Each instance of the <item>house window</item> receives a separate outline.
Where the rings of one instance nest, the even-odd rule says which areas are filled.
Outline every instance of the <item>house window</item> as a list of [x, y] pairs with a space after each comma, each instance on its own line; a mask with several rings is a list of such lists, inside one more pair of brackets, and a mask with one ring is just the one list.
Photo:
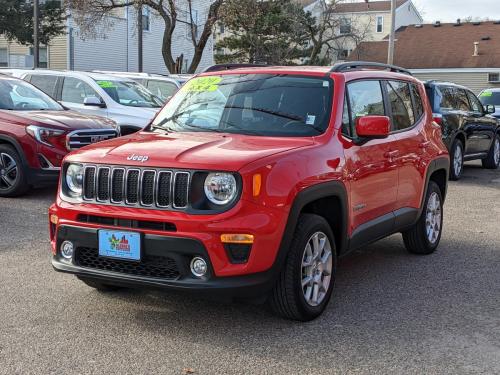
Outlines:
[[349, 50], [345, 49], [342, 49], [337, 52], [337, 59], [340, 60], [346, 60], [349, 54]]
[[[40, 46], [39, 49], [39, 68], [48, 68], [48, 54], [47, 47], [44, 47]], [[30, 47], [29, 51], [30, 53], [30, 55], [34, 56], [34, 47]]]
[[351, 20], [347, 18], [341, 18], [339, 22], [340, 34], [350, 34], [351, 32]]
[[377, 16], [376, 19], [376, 32], [378, 33], [382, 33], [383, 31], [383, 16]]
[[488, 76], [488, 82], [495, 83], [500, 83], [500, 73], [489, 73]]
[[8, 65], [8, 52], [7, 48], [0, 48], [0, 67], [7, 67]]
[[219, 25], [219, 32], [222, 34], [225, 32], [224, 25], [225, 24], [221, 23]]
[[150, 24], [151, 16], [151, 12], [149, 7], [143, 6], [142, 9], [142, 25], [143, 31], [150, 31]]

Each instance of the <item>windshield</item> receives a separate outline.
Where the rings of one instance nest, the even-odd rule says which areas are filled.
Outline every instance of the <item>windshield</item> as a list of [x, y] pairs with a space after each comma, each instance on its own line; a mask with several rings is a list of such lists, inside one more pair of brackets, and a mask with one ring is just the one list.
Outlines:
[[106, 80], [96, 80], [97, 84], [116, 102], [122, 105], [134, 107], [140, 107], [157, 108], [161, 107], [163, 103], [143, 86], [134, 81]]
[[7, 110], [63, 110], [62, 106], [49, 96], [25, 81], [14, 79], [0, 79], [0, 109]]
[[151, 130], [160, 129], [176, 132], [198, 131], [235, 133], [268, 136], [315, 136], [323, 133], [328, 125], [331, 102], [332, 82], [327, 78], [266, 74], [245, 74], [243, 75], [226, 75], [197, 77], [187, 82], [173, 97], [154, 120]]
[[484, 105], [492, 105], [499, 106], [500, 108], [500, 91], [496, 91], [484, 90], [479, 96], [480, 102]]

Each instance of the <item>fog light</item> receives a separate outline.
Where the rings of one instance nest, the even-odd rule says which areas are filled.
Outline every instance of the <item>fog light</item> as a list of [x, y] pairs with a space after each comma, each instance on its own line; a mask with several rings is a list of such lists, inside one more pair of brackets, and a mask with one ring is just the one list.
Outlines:
[[61, 245], [60, 249], [61, 251], [62, 256], [67, 259], [71, 259], [73, 255], [74, 250], [74, 246], [72, 242], [68, 241], [64, 241]]
[[201, 277], [205, 275], [206, 274], [208, 269], [206, 261], [202, 258], [200, 257], [196, 257], [191, 260], [190, 267], [192, 274], [197, 277]]

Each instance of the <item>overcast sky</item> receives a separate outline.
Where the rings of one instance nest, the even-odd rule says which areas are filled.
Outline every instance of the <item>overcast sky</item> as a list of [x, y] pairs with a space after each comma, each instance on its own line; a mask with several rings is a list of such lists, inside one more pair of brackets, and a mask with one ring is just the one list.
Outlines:
[[458, 18], [464, 19], [469, 16], [481, 18], [488, 17], [493, 20], [500, 19], [500, 0], [413, 0], [413, 2], [420, 11], [422, 11], [425, 22], [432, 22], [438, 20], [445, 22], [454, 22]]

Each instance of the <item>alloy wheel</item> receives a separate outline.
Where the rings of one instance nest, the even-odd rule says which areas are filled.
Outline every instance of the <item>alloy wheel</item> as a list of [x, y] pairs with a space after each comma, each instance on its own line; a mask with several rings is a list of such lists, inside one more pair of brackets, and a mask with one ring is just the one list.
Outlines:
[[500, 141], [498, 137], [495, 138], [494, 151], [494, 161], [497, 166], [500, 164]]
[[458, 143], [455, 148], [454, 155], [453, 165], [455, 174], [455, 176], [460, 176], [463, 166], [463, 156], [462, 149]]
[[427, 238], [431, 244], [435, 244], [438, 239], [440, 234], [442, 221], [442, 217], [441, 204], [439, 195], [435, 191], [429, 197], [426, 209], [426, 230]]
[[9, 154], [5, 153], [0, 153], [0, 189], [5, 190], [12, 188], [15, 184], [18, 177], [18, 167], [16, 162]]
[[309, 239], [304, 250], [302, 259], [301, 274], [302, 289], [305, 300], [310, 306], [318, 306], [325, 298], [330, 287], [332, 276], [333, 261], [331, 244], [326, 234], [322, 232], [316, 232]]

